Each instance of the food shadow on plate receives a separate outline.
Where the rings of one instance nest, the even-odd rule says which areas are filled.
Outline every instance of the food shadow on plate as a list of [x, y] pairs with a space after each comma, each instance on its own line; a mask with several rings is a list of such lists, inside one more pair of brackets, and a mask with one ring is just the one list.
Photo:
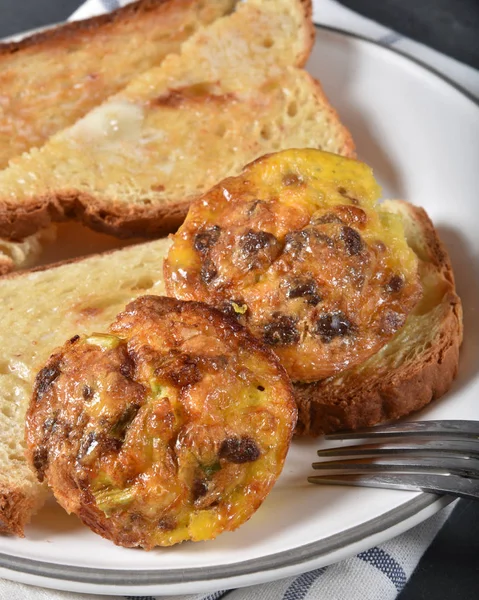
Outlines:
[[72, 260], [99, 253], [108, 252], [148, 240], [140, 238], [119, 239], [111, 235], [95, 231], [76, 221], [69, 221], [56, 224], [56, 235], [54, 240], [43, 244], [42, 252], [36, 261], [35, 266], [46, 266], [59, 262]]
[[[316, 42], [306, 68], [311, 75], [319, 80], [329, 101], [339, 114], [341, 122], [348, 128], [351, 133], [356, 146], [357, 157], [372, 167], [375, 175], [384, 190], [384, 197], [395, 198], [405, 198], [406, 188], [401, 174], [389, 156], [386, 148], [380, 137], [379, 133], [375, 131], [373, 122], [361, 107], [354, 89], [356, 74], [359, 69], [356, 53], [353, 45], [355, 41], [345, 36], [340, 36], [325, 29], [316, 27]], [[375, 98], [375, 102], [378, 112], [382, 110], [381, 98]], [[334, 60], [328, 60], [328, 53], [332, 53]], [[341, 64], [341, 69], [333, 68], [336, 64]]]
[[27, 539], [33, 541], [46, 541], [53, 537], [68, 535], [68, 536], [86, 528], [74, 514], [69, 515], [55, 500], [53, 496], [49, 496], [45, 504], [34, 516], [31, 522], [26, 528], [25, 534]]
[[278, 541], [290, 532], [293, 534], [297, 531], [304, 531], [310, 525], [313, 512], [326, 511], [333, 518], [340, 500], [339, 493], [345, 497], [353, 493], [358, 494], [357, 488], [335, 488], [327, 489], [309, 484], [311, 488], [311, 496], [315, 495], [316, 507], [312, 508], [312, 502], [302, 504], [303, 495], [292, 489], [285, 491], [281, 498], [277, 495], [270, 494], [264, 503], [252, 517], [238, 529], [232, 532], [224, 532], [214, 540], [199, 542], [188, 542], [168, 548], [157, 548], [151, 552], [180, 551], [182, 555], [204, 553], [230, 552], [233, 548], [237, 553], [246, 552], [257, 544], [268, 543], [273, 549]]

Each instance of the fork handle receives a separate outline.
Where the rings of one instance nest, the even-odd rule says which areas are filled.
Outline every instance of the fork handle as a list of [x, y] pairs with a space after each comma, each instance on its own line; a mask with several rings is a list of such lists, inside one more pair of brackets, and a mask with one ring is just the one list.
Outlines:
[[445, 494], [479, 501], [479, 480], [453, 475], [446, 475], [390, 474], [378, 474], [376, 475], [360, 475], [316, 476], [308, 477], [309, 483], [325, 485], [342, 485], [383, 488], [416, 491]]
[[479, 436], [479, 421], [463, 420], [433, 420], [429, 421], [413, 421], [382, 425], [349, 432], [340, 432], [326, 435], [325, 439], [361, 439], [385, 437], [393, 437], [394, 435], [407, 436], [425, 436], [440, 439], [477, 439]]

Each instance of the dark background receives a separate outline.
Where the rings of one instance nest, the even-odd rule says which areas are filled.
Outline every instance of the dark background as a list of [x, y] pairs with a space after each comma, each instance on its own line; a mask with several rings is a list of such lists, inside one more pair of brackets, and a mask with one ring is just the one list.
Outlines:
[[[429, 45], [473, 66], [479, 67], [479, 0], [341, 0], [343, 4], [403, 34]], [[409, 583], [400, 595], [398, 600], [479, 600], [479, 502], [461, 500], [453, 514], [425, 554]], [[64, 20], [81, 4], [81, 0], [0, 0], [0, 38], [23, 31]]]
[[339, 0], [342, 4], [367, 16], [400, 33], [434, 48], [474, 67], [479, 69], [479, 0]]

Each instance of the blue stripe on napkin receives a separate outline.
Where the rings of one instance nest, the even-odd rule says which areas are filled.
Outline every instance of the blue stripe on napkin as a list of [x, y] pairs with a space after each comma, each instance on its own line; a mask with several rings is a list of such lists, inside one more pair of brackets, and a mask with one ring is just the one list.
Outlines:
[[407, 581], [407, 577], [405, 572], [401, 565], [397, 561], [381, 548], [374, 547], [369, 550], [358, 554], [356, 557], [372, 565], [388, 577], [395, 586], [398, 592], [402, 590]]
[[309, 572], [305, 573], [296, 578], [287, 589], [282, 600], [303, 600], [306, 596], [313, 583], [326, 571], [325, 567]]

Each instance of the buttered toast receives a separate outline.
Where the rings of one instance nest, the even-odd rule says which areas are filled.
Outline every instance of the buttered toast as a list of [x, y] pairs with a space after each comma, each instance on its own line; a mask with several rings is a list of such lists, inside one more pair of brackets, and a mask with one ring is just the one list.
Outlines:
[[[120, 310], [131, 300], [143, 294], [165, 294], [161, 265], [171, 245], [168, 240], [163, 239], [41, 270], [10, 275], [0, 280], [0, 301], [3, 316], [0, 341], [3, 350], [0, 373], [0, 431], [0, 517], [3, 531], [22, 535], [24, 526], [43, 502], [44, 491], [25, 461], [23, 431], [25, 414], [32, 392], [35, 374], [55, 349], [74, 335], [104, 330]], [[418, 409], [447, 391], [457, 370], [458, 351], [462, 336], [462, 314], [447, 253], [425, 212], [421, 209], [399, 201], [385, 203], [388, 210], [402, 217], [408, 242], [418, 257], [420, 277], [424, 291], [423, 298], [401, 329], [386, 346], [362, 365], [316, 384], [295, 384], [295, 391], [299, 412], [298, 434], [310, 434], [362, 426], [397, 417]]]
[[0, 44], [0, 169], [5, 168], [10, 159], [44, 143], [50, 136], [72, 124], [101, 102], [127, 85], [133, 77], [161, 63], [165, 56], [180, 49], [181, 45], [192, 33], [234, 9], [235, 0], [217, 0], [206, 2], [199, 0], [141, 0], [109, 14], [60, 26], [13, 43]]
[[[6, 168], [10, 159], [44, 143], [50, 136], [72, 124], [101, 102], [124, 87], [132, 78], [154, 66], [159, 65], [165, 56], [180, 49], [182, 42], [195, 31], [233, 10], [236, 0], [216, 0], [212, 2], [197, 0], [141, 0], [106, 15], [68, 24], [25, 38], [21, 41], [0, 45], [0, 85], [2, 100], [0, 104], [0, 169]], [[41, 253], [42, 247], [54, 237], [54, 225], [30, 236], [19, 244], [0, 238], [0, 274], [31, 266]]]
[[157, 235], [173, 230], [182, 222], [191, 201], [226, 176], [239, 172], [245, 164], [265, 153], [289, 147], [317, 147], [347, 155], [355, 153], [352, 139], [325, 97], [319, 84], [301, 69], [310, 52], [313, 36], [310, 1], [305, 0], [249, 0], [238, 5], [235, 12], [218, 20], [186, 41], [179, 55], [170, 55], [162, 64], [138, 77], [123, 90], [69, 128], [55, 135], [40, 149], [35, 149], [12, 162], [0, 175], [0, 234], [20, 239], [55, 220], [77, 218], [94, 228], [120, 236], [139, 235]]

